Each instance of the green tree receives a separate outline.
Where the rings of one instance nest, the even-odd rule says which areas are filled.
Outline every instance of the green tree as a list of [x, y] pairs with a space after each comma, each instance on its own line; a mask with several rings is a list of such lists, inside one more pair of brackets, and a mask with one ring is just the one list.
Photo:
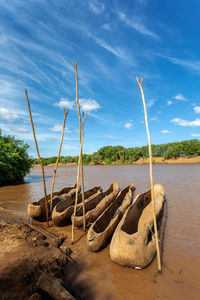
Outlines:
[[0, 130], [0, 185], [22, 181], [24, 177], [31, 167], [33, 162], [33, 159], [29, 158], [27, 151], [28, 147], [30, 146], [26, 144], [25, 145], [23, 141], [15, 139], [14, 137], [7, 135], [9, 136], [2, 136]]

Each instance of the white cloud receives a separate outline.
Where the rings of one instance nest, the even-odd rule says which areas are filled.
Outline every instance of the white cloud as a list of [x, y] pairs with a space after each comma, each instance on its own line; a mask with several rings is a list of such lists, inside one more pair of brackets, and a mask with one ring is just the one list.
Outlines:
[[[63, 127], [62, 125], [54, 125], [54, 127], [50, 128], [51, 131], [56, 132], [61, 132]], [[67, 128], [65, 128], [65, 132], [70, 133], [72, 132]]]
[[100, 109], [100, 105], [98, 104], [96, 100], [92, 99], [88, 99], [82, 98], [78, 100], [80, 101], [79, 102], [82, 110], [86, 112], [86, 111], [88, 112], [93, 110], [97, 110]]
[[200, 137], [200, 134], [196, 134], [192, 133], [191, 136], [194, 137]]
[[15, 113], [14, 113], [6, 108], [1, 107], [0, 110], [0, 119], [2, 119], [6, 121], [11, 121], [11, 122], [17, 119], [18, 117], [19, 116]]
[[73, 109], [75, 102], [76, 101], [71, 101], [64, 98], [61, 98], [58, 103], [55, 103], [55, 106], [57, 106], [61, 108], [66, 108]]
[[105, 9], [105, 8], [104, 4], [99, 1], [95, 0], [90, 0], [89, 2], [89, 6], [92, 11], [97, 14], [101, 14]]
[[169, 131], [165, 129], [166, 130], [163, 130], [160, 132], [164, 134], [169, 133]]
[[133, 126], [132, 120], [130, 120], [130, 121], [124, 124], [124, 127], [127, 129], [131, 129]]
[[158, 39], [158, 37], [155, 33], [151, 31], [143, 24], [141, 20], [137, 19], [139, 18], [135, 16], [132, 18], [135, 20], [128, 19], [124, 12], [118, 11], [117, 14], [120, 20], [124, 22], [125, 22], [126, 25], [134, 29], [140, 33], [144, 35], [147, 35], [152, 37], [156, 39]]
[[194, 109], [195, 113], [199, 114], [200, 112], [200, 106], [198, 106], [194, 107]]
[[177, 100], [184, 101], [188, 100], [181, 94], [179, 94], [173, 97], [173, 98]]
[[167, 105], [172, 105], [173, 102], [169, 100], [168, 102], [167, 100]]
[[196, 127], [200, 126], [200, 119], [197, 119], [193, 121], [184, 120], [180, 118], [173, 118], [175, 119], [171, 120], [171, 122], [183, 127], [189, 127], [187, 126]]
[[110, 24], [108, 23], [106, 23], [101, 26], [104, 30], [109, 31], [113, 30], [112, 29]]
[[148, 101], [147, 104], [147, 108], [151, 108], [155, 103], [156, 100], [154, 99], [152, 99]]

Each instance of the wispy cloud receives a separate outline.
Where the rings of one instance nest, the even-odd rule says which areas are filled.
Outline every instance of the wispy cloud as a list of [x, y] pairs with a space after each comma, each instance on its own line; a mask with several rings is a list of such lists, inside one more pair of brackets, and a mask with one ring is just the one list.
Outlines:
[[58, 138], [56, 137], [52, 137], [50, 136], [45, 139], [49, 142], [57, 142], [58, 140]]
[[100, 14], [104, 12], [105, 8], [105, 5], [98, 0], [90, 0], [89, 2], [89, 6], [92, 11], [96, 14]]
[[127, 60], [128, 56], [127, 58], [127, 53], [125, 53], [125, 52], [121, 47], [117, 46], [114, 47], [110, 45], [105, 41], [99, 38], [96, 38], [96, 43], [106, 50], [114, 55], [119, 58]]
[[175, 118], [170, 121], [175, 124], [183, 127], [187, 127], [191, 126], [192, 127], [196, 127], [200, 126], [200, 119], [197, 119], [193, 121], [190, 121], [179, 118]]
[[173, 98], [177, 100], [183, 101], [187, 101], [187, 100], [182, 94], [178, 94], [173, 97]]
[[143, 6], [147, 5], [147, 0], [135, 0], [135, 3], [140, 5]]
[[109, 139], [114, 140], [117, 138], [111, 135], [104, 135], [102, 136], [98, 136], [101, 138]]
[[166, 130], [161, 130], [162, 135], [163, 134], [165, 134], [169, 133], [169, 131], [165, 129]]
[[195, 108], [194, 106], [194, 110], [196, 114], [200, 114], [200, 106], [196, 106]]
[[133, 125], [133, 123], [131, 119], [130, 121], [124, 124], [124, 127], [129, 130], [130, 129], [132, 129]]
[[193, 133], [189, 135], [193, 136], [191, 137], [200, 137], [200, 134]]
[[194, 61], [196, 60], [191, 60], [182, 58], [182, 59], [165, 55], [158, 53], [153, 53], [154, 55], [167, 59], [172, 62], [172, 63], [186, 68], [191, 71], [196, 71], [194, 72], [200, 73], [200, 61], [198, 60]]
[[27, 133], [30, 131], [28, 129], [19, 127], [10, 127], [10, 131], [18, 133]]
[[110, 23], [106, 23], [101, 26], [104, 30], [108, 31], [111, 31], [112, 29], [111, 24]]
[[150, 121], [157, 121], [158, 119], [159, 118], [155, 116], [155, 117], [150, 118]]
[[132, 20], [127, 17], [124, 12], [118, 11], [117, 10], [117, 14], [120, 20], [124, 22], [127, 26], [135, 30], [141, 34], [149, 36], [155, 39], [158, 39], [158, 36], [152, 31], [147, 28], [138, 17], [134, 16]]
[[92, 99], [88, 99], [82, 98], [78, 100], [80, 101], [79, 102], [82, 110], [86, 112], [89, 112], [95, 110], [95, 111], [99, 109], [100, 109], [100, 105], [99, 104], [96, 100]]
[[155, 104], [156, 100], [154, 99], [152, 99], [148, 101], [147, 104], [147, 108], [150, 108]]

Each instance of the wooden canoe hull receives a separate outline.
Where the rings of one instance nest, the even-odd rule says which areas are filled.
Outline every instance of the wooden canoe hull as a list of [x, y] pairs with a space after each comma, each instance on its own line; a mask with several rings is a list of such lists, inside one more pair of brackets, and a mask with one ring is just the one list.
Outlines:
[[[99, 216], [114, 200], [117, 196], [119, 192], [119, 187], [118, 183], [113, 183], [107, 191], [98, 194], [95, 198], [91, 199], [88, 199], [85, 203], [85, 222], [86, 226], [88, 226], [94, 222]], [[83, 209], [81, 206], [77, 211], [75, 218], [72, 214], [72, 221], [74, 218], [74, 223], [76, 227], [83, 227]]]
[[[110, 254], [111, 260], [120, 264], [124, 266], [137, 268], [140, 269], [144, 268], [150, 264], [155, 256], [156, 252], [156, 246], [153, 228], [153, 219], [151, 197], [151, 193], [149, 190], [147, 193], [141, 194], [137, 196], [134, 202], [127, 210], [122, 219], [118, 225], [114, 233], [111, 241], [110, 250]], [[162, 222], [162, 218], [161, 220], [165, 199], [164, 194], [164, 188], [160, 185], [154, 185], [155, 204], [155, 208], [156, 216], [158, 224]]]
[[127, 208], [131, 205], [133, 198], [133, 194], [135, 190], [135, 186], [132, 184], [120, 191], [120, 192], [116, 198], [103, 212], [98, 218], [90, 227], [87, 236], [87, 242], [88, 248], [92, 251], [98, 251], [104, 248], [110, 241], [113, 233], [116, 227], [121, 219]]
[[[45, 199], [44, 197], [39, 200], [39, 201], [31, 203], [28, 206], [28, 214], [30, 217], [39, 221], [44, 221], [46, 218], [46, 208]], [[72, 197], [72, 199], [75, 195], [76, 189], [76, 185], [73, 187], [68, 187], [61, 190], [57, 192], [54, 192], [53, 195], [52, 207], [54, 208], [55, 205], [60, 201], [66, 198], [67, 197]], [[51, 194], [48, 194], [47, 196], [48, 206], [48, 210], [50, 210], [50, 202]]]
[[[52, 213], [52, 217], [53, 223], [57, 226], [65, 226], [70, 224], [71, 222], [71, 215], [73, 214], [74, 210], [75, 198], [71, 199], [69, 198], [62, 201], [60, 201], [54, 208]], [[84, 198], [86, 199], [92, 197], [97, 194], [101, 191], [101, 187], [95, 187], [89, 190], [84, 193]], [[78, 207], [82, 206], [82, 194], [79, 194], [78, 197]]]

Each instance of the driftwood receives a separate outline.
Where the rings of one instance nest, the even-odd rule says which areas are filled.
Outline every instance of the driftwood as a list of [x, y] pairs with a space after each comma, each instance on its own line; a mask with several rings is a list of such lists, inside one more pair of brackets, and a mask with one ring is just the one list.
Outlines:
[[69, 111], [69, 110], [68, 108], [67, 113], [65, 109], [64, 110], [64, 118], [62, 132], [60, 144], [58, 156], [56, 161], [55, 168], [54, 170], [52, 183], [51, 188], [51, 195], [50, 208], [50, 212], [52, 212], [52, 208], [53, 192], [54, 185], [56, 174], [57, 168], [60, 156], [62, 145], [64, 133], [65, 125], [66, 118]]
[[137, 76], [136, 79], [141, 92], [144, 110], [145, 120], [147, 134], [148, 138], [149, 148], [149, 157], [150, 175], [151, 192], [152, 206], [152, 210], [154, 223], [155, 237], [156, 245], [157, 257], [158, 271], [161, 272], [161, 265], [160, 252], [158, 238], [158, 233], [156, 217], [155, 210], [155, 203], [153, 179], [152, 166], [152, 155], [151, 144], [151, 140], [148, 125], [147, 113], [145, 100], [142, 85], [143, 81], [143, 77], [141, 80], [141, 84], [139, 81]]
[[75, 300], [75, 299], [64, 287], [61, 280], [49, 274], [42, 274], [36, 284], [37, 288], [38, 288], [48, 293], [53, 299], [58, 300]]
[[39, 160], [40, 160], [40, 162], [42, 170], [43, 184], [45, 200], [46, 210], [46, 214], [47, 228], [48, 226], [48, 205], [46, 191], [46, 186], [45, 182], [44, 169], [41, 157], [40, 157], [37, 141], [35, 133], [34, 126], [32, 118], [31, 110], [28, 96], [27, 90], [25, 90], [25, 93], [28, 106], [29, 112], [32, 128], [34, 138], [37, 152]]
[[65, 239], [63, 236], [59, 237], [52, 233], [48, 231], [44, 228], [39, 225], [34, 224], [34, 225], [27, 222], [28, 221], [23, 221], [26, 225], [30, 227], [31, 229], [36, 231], [48, 239], [54, 246], [58, 248], [65, 254], [67, 258], [70, 262], [75, 263], [75, 262], [70, 256], [68, 252], [71, 252], [66, 247], [62, 245]]
[[34, 224], [34, 225], [29, 223], [26, 221], [24, 221], [25, 224], [31, 228], [31, 229], [36, 231], [47, 238], [54, 246], [59, 247], [63, 242], [64, 241], [64, 237], [59, 237], [48, 231], [44, 228], [38, 225]]

